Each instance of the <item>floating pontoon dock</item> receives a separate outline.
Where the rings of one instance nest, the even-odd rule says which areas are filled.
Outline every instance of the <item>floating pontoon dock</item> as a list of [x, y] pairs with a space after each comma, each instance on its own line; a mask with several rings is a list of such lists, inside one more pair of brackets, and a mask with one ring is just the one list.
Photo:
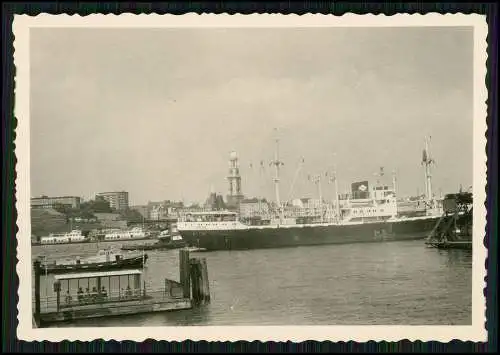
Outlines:
[[35, 310], [33, 319], [42, 326], [48, 323], [89, 318], [94, 318], [188, 309], [200, 303], [210, 302], [206, 260], [190, 259], [188, 250], [180, 250], [180, 282], [164, 279], [164, 287], [160, 289], [148, 289], [143, 278], [143, 271], [138, 269], [64, 274], [54, 276], [55, 281], [53, 285], [54, 296], [46, 295], [42, 302], [40, 295], [40, 277], [43, 272], [39, 261], [35, 261]]

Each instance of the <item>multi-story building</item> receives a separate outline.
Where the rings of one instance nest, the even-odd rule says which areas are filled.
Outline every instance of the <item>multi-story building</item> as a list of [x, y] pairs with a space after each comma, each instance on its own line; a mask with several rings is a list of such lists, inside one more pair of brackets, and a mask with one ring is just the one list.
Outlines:
[[52, 208], [57, 205], [64, 205], [75, 209], [80, 208], [81, 198], [76, 196], [64, 196], [56, 197], [40, 196], [42, 197], [31, 198], [31, 208]]
[[128, 192], [123, 191], [120, 191], [116, 192], [103, 192], [99, 193], [96, 195], [96, 199], [103, 199], [109, 202], [111, 208], [115, 209], [116, 210], [124, 210], [128, 209], [129, 205], [129, 199]]
[[183, 208], [183, 204], [179, 202], [175, 202], [167, 200], [168, 201], [154, 202], [148, 202], [148, 209], [149, 219], [154, 220], [163, 220], [169, 218], [174, 218], [178, 217], [178, 211]]
[[168, 209], [165, 205], [161, 204], [157, 205], [153, 205], [149, 211], [149, 219], [152, 220], [163, 220], [167, 218], [168, 216]]

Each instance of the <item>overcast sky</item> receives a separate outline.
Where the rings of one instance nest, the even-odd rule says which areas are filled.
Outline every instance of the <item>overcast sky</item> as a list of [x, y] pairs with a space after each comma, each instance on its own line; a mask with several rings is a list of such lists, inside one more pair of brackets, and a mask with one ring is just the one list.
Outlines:
[[[307, 29], [31, 29], [31, 195], [76, 195], [89, 198], [99, 191], [129, 190], [131, 205], [166, 199], [190, 201], [203, 201], [211, 189], [227, 195], [228, 154], [235, 149], [240, 159], [244, 195], [273, 197], [272, 171], [268, 165], [274, 154], [273, 128], [278, 128], [281, 139], [280, 149], [283, 162], [281, 198], [317, 196], [315, 186], [306, 179], [308, 174], [324, 173], [336, 163], [341, 190], [354, 181], [371, 179], [380, 166], [385, 167], [389, 183], [392, 170], [397, 170], [399, 195], [424, 192], [424, 172], [420, 164], [425, 135], [432, 135], [431, 153], [437, 162], [433, 172], [434, 191], [455, 191], [461, 184], [466, 188], [472, 184], [473, 40], [471, 28], [319, 28]], [[324, 181], [323, 196], [330, 199], [334, 189]], [[302, 156], [304, 167], [296, 173]], [[261, 160], [265, 162], [265, 170], [259, 168]]]

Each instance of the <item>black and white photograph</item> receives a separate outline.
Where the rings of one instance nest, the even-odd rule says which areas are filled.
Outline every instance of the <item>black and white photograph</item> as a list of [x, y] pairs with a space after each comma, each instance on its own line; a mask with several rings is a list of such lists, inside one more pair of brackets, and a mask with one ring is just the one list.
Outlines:
[[19, 335], [28, 340], [91, 340], [99, 338], [121, 340], [280, 340], [301, 339], [334, 340], [485, 340], [484, 260], [486, 161], [486, 19], [480, 15], [308, 16], [256, 15], [132, 15], [75, 17], [44, 14], [14, 18], [16, 81], [16, 127], [19, 305]]

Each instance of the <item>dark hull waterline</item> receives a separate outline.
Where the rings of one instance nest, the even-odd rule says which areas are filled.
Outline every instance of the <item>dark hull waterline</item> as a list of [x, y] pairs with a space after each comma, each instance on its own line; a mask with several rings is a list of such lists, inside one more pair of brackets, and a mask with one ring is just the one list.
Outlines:
[[167, 243], [157, 242], [159, 243], [145, 245], [147, 244], [141, 245], [130, 245], [122, 246], [121, 249], [124, 250], [166, 250], [177, 249], [182, 248], [186, 246], [186, 242], [178, 243]]
[[346, 225], [311, 225], [276, 228], [252, 228], [241, 230], [203, 230], [195, 231], [179, 230], [181, 235], [188, 245], [203, 248], [207, 250], [240, 250], [315, 245], [360, 243], [365, 242], [382, 242], [425, 239], [434, 227], [440, 217], [430, 217], [428, 218], [390, 222], [365, 223]]
[[[52, 264], [47, 265], [47, 273], [62, 274], [67, 273], [82, 272], [111, 271], [125, 269], [142, 268], [147, 260], [147, 255], [144, 255], [144, 258], [141, 256], [119, 260], [112, 261], [106, 262], [88, 263], [74, 264], [69, 265], [67, 264], [56, 265]], [[45, 267], [46, 266], [42, 265], [42, 270], [45, 271]]]
[[430, 242], [426, 243], [428, 246], [440, 249], [455, 249], [468, 250], [472, 250], [472, 241], [452, 241], [450, 242]]

